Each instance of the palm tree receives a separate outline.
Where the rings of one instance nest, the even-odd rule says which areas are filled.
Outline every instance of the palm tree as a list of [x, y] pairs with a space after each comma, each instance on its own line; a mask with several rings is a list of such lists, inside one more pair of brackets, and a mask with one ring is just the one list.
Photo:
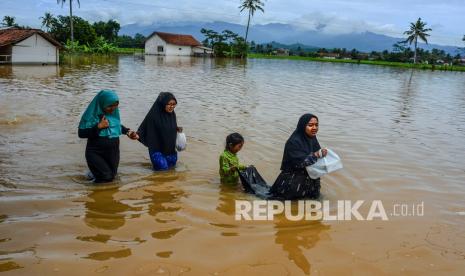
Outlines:
[[53, 16], [50, 12], [46, 12], [43, 17], [38, 18], [41, 19], [42, 19], [42, 27], [44, 27], [45, 26], [47, 30], [48, 33], [52, 24], [53, 20]]
[[[72, 45], [74, 45], [74, 38], [73, 21], [72, 8], [72, 4], [73, 0], [68, 0], [70, 8], [70, 21], [71, 39]], [[57, 0], [57, 3], [63, 5], [66, 1], [67, 0]], [[77, 0], [78, 5], [80, 8], [80, 0]]]
[[245, 43], [247, 43], [247, 40], [251, 16], [252, 18], [256, 10], [260, 10], [260, 11], [264, 12], [263, 5], [264, 7], [264, 3], [260, 0], [243, 0], [243, 1], [240, 7], [239, 7], [241, 12], [245, 10], [248, 10], [248, 21], [246, 31], [245, 39]]
[[8, 16], [4, 16], [3, 21], [3, 23], [2, 24], [7, 27], [13, 27], [17, 25], [15, 21], [15, 17]]
[[410, 28], [409, 30], [404, 32], [404, 35], [408, 35], [407, 39], [405, 41], [409, 43], [411, 45], [413, 41], [415, 49], [414, 54], [414, 64], [416, 63], [417, 55], [417, 46], [418, 38], [419, 38], [427, 44], [427, 37], [430, 36], [427, 32], [432, 31], [432, 29], [430, 28], [425, 28], [425, 27], [427, 23], [421, 21], [421, 18], [417, 18], [419, 19], [414, 23], [410, 23]]

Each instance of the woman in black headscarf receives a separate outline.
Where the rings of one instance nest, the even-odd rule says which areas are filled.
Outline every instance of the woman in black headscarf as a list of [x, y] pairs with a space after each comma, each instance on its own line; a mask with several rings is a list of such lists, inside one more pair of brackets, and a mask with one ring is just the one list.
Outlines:
[[277, 178], [270, 190], [270, 195], [274, 198], [281, 199], [318, 198], [320, 193], [320, 179], [311, 179], [306, 171], [306, 167], [316, 162], [318, 158], [326, 156], [328, 150], [321, 148], [316, 137], [318, 130], [318, 119], [315, 115], [309, 114], [304, 114], [300, 118], [296, 129], [287, 141], [285, 145], [280, 175]]
[[176, 115], [174, 111], [177, 104], [177, 101], [173, 94], [168, 92], [161, 92], [153, 105], [138, 129], [139, 141], [149, 149], [149, 154], [154, 170], [166, 170], [175, 166], [177, 161], [176, 140], [177, 132], [182, 130], [177, 125]]

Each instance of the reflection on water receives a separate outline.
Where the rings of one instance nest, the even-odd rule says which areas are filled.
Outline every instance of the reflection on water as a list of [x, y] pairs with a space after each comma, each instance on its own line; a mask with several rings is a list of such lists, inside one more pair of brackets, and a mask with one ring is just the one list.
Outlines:
[[91, 227], [109, 230], [114, 230], [124, 226], [126, 219], [126, 212], [139, 210], [139, 208], [133, 208], [114, 199], [114, 194], [118, 192], [118, 188], [110, 188], [112, 189], [93, 190], [88, 195], [90, 201], [85, 203], [86, 210], [84, 222]]
[[[465, 81], [462, 73], [418, 71], [350, 64], [337, 64], [279, 60], [238, 60], [178, 57], [133, 57], [72, 56], [66, 58], [61, 66], [0, 66], [0, 235], [1, 253], [0, 270], [31, 276], [39, 269], [44, 273], [91, 274], [97, 272], [123, 275], [190, 272], [194, 275], [221, 273], [227, 275], [285, 274], [298, 275], [320, 271], [327, 274], [347, 273], [349, 266], [353, 274], [399, 274], [402, 270], [420, 274], [429, 271], [432, 263], [439, 272], [465, 272], [461, 268], [464, 221], [458, 215], [465, 211], [464, 167], [465, 113]], [[254, 164], [270, 184], [278, 174], [284, 143], [294, 129], [300, 114], [313, 112], [320, 117], [319, 141], [324, 146], [334, 149], [343, 159], [345, 169], [322, 178], [323, 199], [336, 200], [381, 199], [388, 206], [397, 202], [425, 201], [424, 218], [399, 218], [380, 225], [363, 222], [290, 222], [278, 216], [274, 221], [256, 222], [234, 220], [235, 200], [253, 200], [254, 196], [242, 194], [240, 187], [220, 186], [217, 165], [226, 134], [239, 131], [245, 138], [245, 145], [239, 156], [243, 164]], [[111, 186], [92, 186], [82, 180], [87, 170], [84, 154], [86, 140], [77, 138], [77, 127], [81, 114], [96, 92], [105, 88], [117, 90], [120, 100], [121, 117], [125, 126], [136, 129], [161, 91], [172, 91], [178, 99], [177, 117], [188, 138], [188, 149], [180, 154], [180, 168], [164, 173], [152, 173], [146, 147], [121, 136], [121, 159], [118, 182]], [[405, 262], [405, 254], [419, 257], [413, 262]], [[445, 231], [431, 231], [438, 224]]]
[[216, 208], [216, 210], [225, 214], [226, 215], [233, 216], [235, 213], [235, 201], [237, 198], [237, 193], [241, 191], [241, 189], [236, 186], [228, 185], [220, 185], [219, 189], [219, 193], [218, 204]]
[[184, 228], [176, 228], [174, 229], [167, 230], [154, 232], [153, 231], [152, 236], [153, 238], [158, 239], [169, 239], [171, 238], [182, 230]]
[[77, 239], [82, 241], [91, 242], [107, 243], [112, 242], [110, 243], [125, 244], [139, 244], [147, 241], [145, 240], [141, 240], [141, 239], [137, 237], [132, 240], [120, 240], [112, 239], [111, 235], [102, 234], [98, 234], [94, 236], [80, 236], [75, 239]]
[[187, 196], [185, 192], [173, 185], [169, 185], [170, 182], [175, 181], [185, 181], [185, 177], [181, 176], [177, 174], [173, 175], [166, 173], [164, 176], [152, 178], [152, 181], [156, 182], [160, 182], [165, 185], [159, 185], [147, 187], [144, 190], [147, 195], [142, 198], [151, 200], [148, 207], [148, 213], [155, 218], [158, 222], [165, 223], [171, 221], [166, 218], [169, 218], [171, 214], [178, 211], [183, 207], [180, 203], [180, 198]]
[[99, 261], [103, 261], [108, 260], [112, 258], [118, 259], [127, 257], [131, 255], [131, 250], [129, 249], [121, 249], [123, 250], [111, 251], [107, 251], [97, 252], [89, 254], [86, 258]]
[[165, 251], [163, 252], [159, 252], [156, 254], [158, 257], [165, 258], [169, 258], [172, 254], [174, 252], [170, 251]]
[[4, 78], [8, 78], [23, 79], [23, 80], [30, 79], [42, 80], [58, 76], [60, 73], [60, 67], [55, 65], [47, 65], [43, 66], [35, 65], [17, 65], [13, 66], [0, 66], [0, 77]]
[[316, 221], [311, 223], [302, 224], [302, 222], [292, 222], [283, 217], [279, 217], [275, 219], [275, 227], [276, 231], [275, 236], [275, 240], [276, 244], [281, 245], [283, 250], [287, 252], [288, 259], [299, 267], [304, 274], [310, 274], [311, 270], [311, 260], [304, 254], [315, 246], [320, 239], [320, 235], [330, 229], [330, 225], [324, 225], [320, 222]]
[[22, 268], [22, 266], [21, 266], [16, 263], [12, 261], [7, 261], [9, 262], [1, 262], [0, 265], [0, 272], [4, 272], [13, 270]]
[[414, 97], [413, 93], [415, 93], [415, 89], [416, 88], [412, 87], [416, 83], [412, 83], [413, 77], [415, 70], [412, 70], [409, 77], [405, 80], [404, 84], [400, 92], [401, 93], [400, 97], [401, 101], [400, 117], [397, 121], [397, 123], [401, 122], [406, 123], [410, 123], [409, 118], [411, 115], [412, 104], [414, 104]]

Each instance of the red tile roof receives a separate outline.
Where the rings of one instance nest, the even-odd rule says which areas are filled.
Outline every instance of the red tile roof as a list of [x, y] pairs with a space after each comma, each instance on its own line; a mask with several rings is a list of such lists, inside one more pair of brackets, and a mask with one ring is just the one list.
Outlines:
[[0, 46], [4, 46], [8, 45], [15, 44], [24, 40], [35, 34], [39, 34], [40, 35], [45, 39], [54, 45], [60, 48], [63, 46], [48, 34], [40, 30], [36, 29], [25, 29], [9, 28], [7, 29], [0, 29]]
[[178, 34], [159, 32], [153, 32], [147, 39], [147, 40], [151, 38], [152, 36], [157, 35], [167, 43], [182, 46], [201, 46], [201, 43], [195, 39], [192, 35]]

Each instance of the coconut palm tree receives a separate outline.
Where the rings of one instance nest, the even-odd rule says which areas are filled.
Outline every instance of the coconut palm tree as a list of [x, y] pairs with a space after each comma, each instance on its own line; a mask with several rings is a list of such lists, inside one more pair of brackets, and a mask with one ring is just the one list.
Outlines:
[[427, 32], [432, 31], [432, 29], [430, 28], [425, 28], [427, 23], [421, 21], [421, 18], [417, 18], [419, 19], [415, 22], [410, 23], [410, 28], [409, 30], [404, 32], [404, 35], [408, 35], [406, 42], [407, 42], [411, 45], [413, 41], [415, 49], [414, 54], [414, 63], [416, 63], [417, 57], [417, 48], [418, 38], [419, 38], [427, 44], [427, 37], [430, 36]]
[[17, 26], [16, 22], [15, 21], [15, 17], [9, 16], [4, 16], [2, 25], [6, 26], [7, 27], [12, 27]]
[[[71, 40], [73, 46], [74, 44], [74, 35], [73, 22], [72, 5], [73, 0], [68, 0], [70, 8], [70, 22]], [[57, 3], [63, 5], [66, 1], [67, 0], [57, 0]], [[78, 7], [80, 7], [80, 0], [76, 0], [78, 4]]]
[[264, 3], [260, 0], [243, 0], [241, 6], [239, 7], [241, 12], [245, 10], [248, 10], [248, 19], [245, 38], [245, 43], [247, 43], [247, 40], [251, 16], [252, 18], [256, 10], [260, 10], [260, 11], [264, 12], [263, 6], [264, 8]]
[[48, 33], [52, 24], [53, 20], [53, 16], [50, 12], [46, 12], [43, 17], [38, 18], [41, 19], [42, 19], [42, 27], [44, 27], [45, 26], [47, 30]]

